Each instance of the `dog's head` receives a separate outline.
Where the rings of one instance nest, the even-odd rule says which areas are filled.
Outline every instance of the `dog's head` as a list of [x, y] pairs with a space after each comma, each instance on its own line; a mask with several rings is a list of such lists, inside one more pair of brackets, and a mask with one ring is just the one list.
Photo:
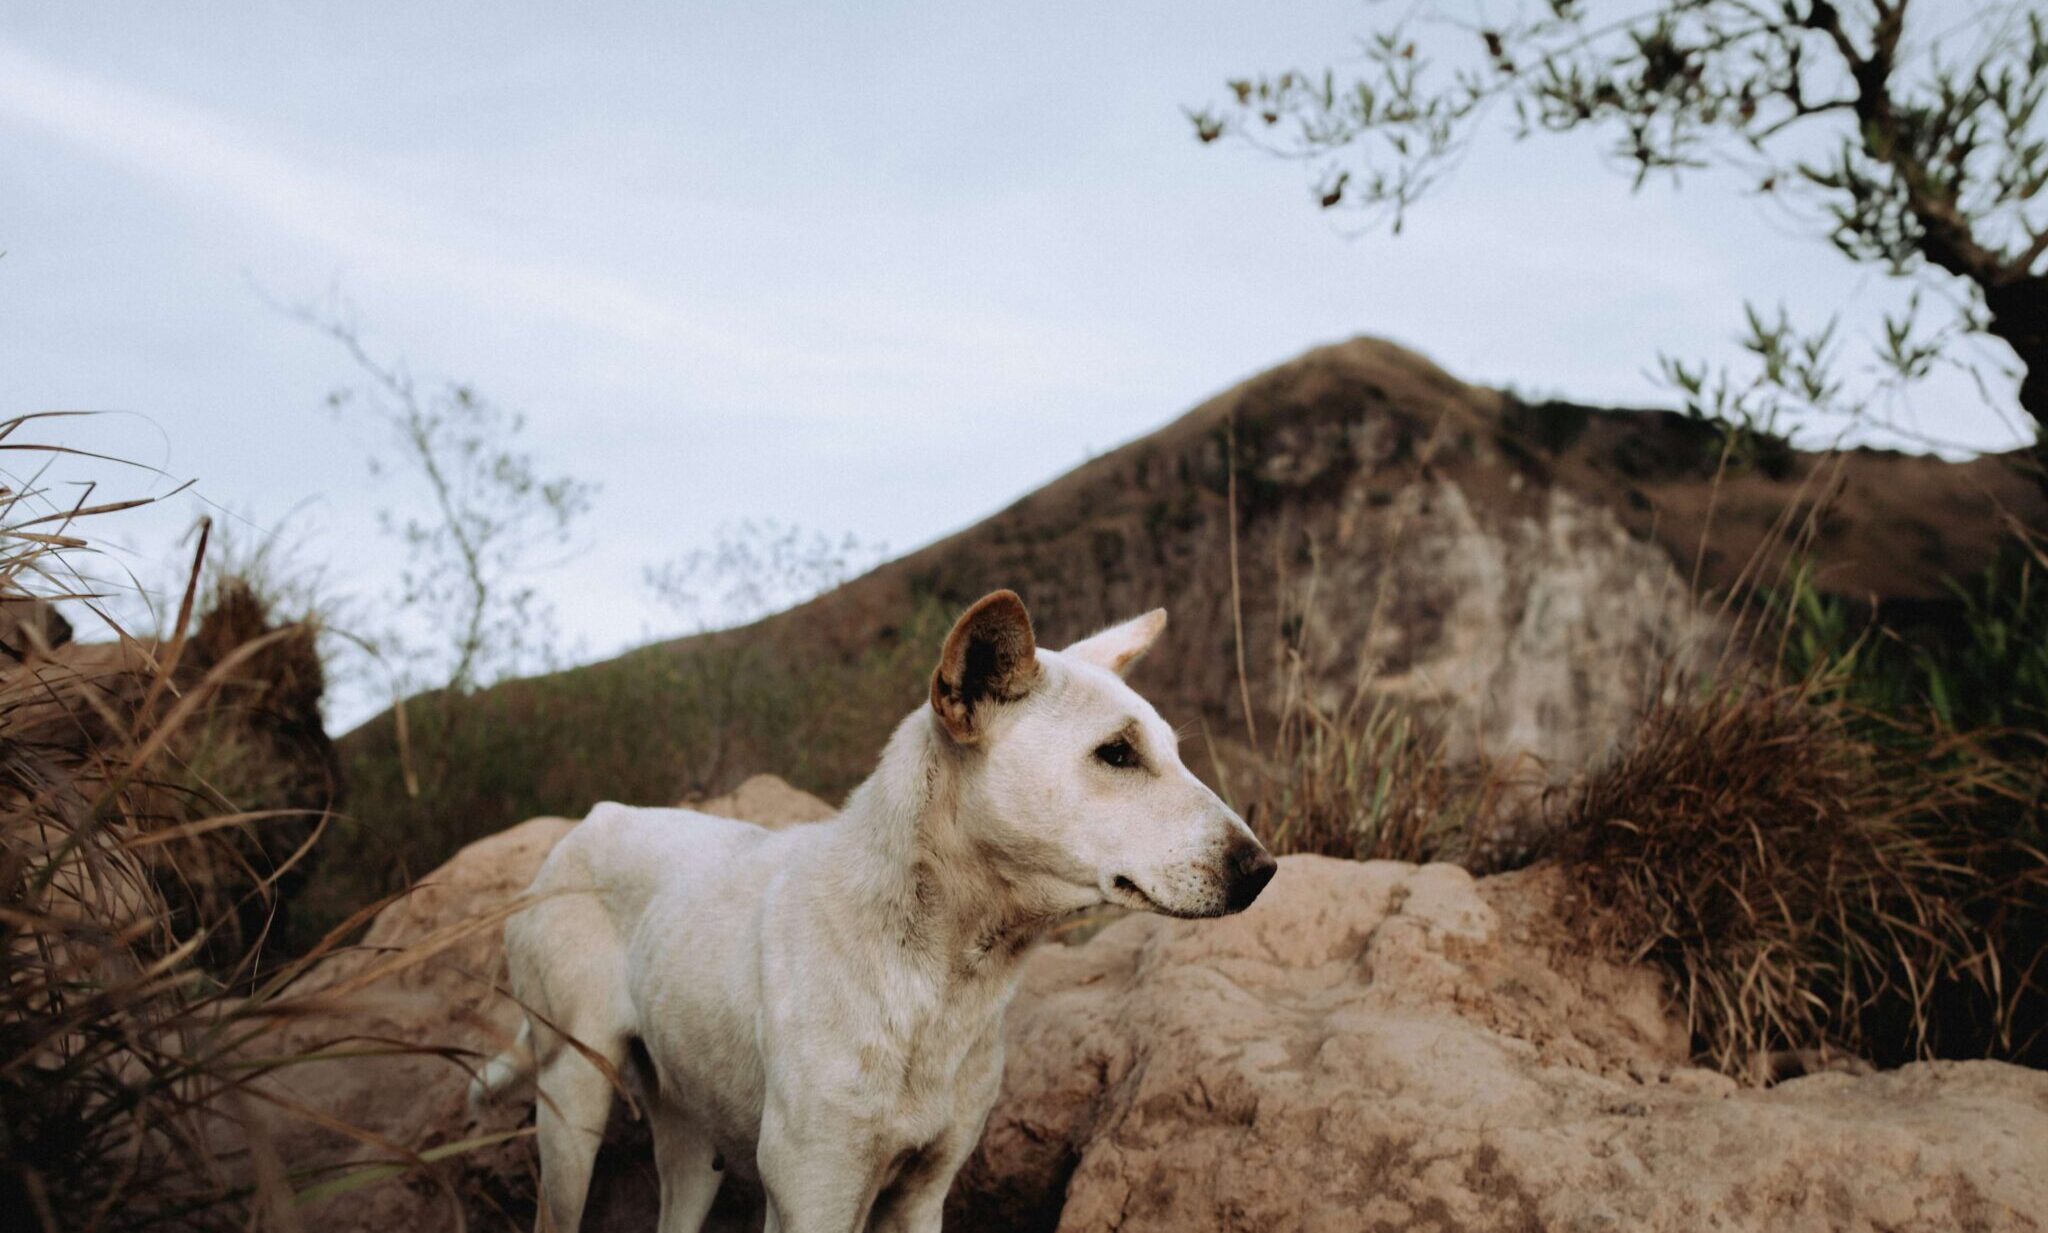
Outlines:
[[1059, 651], [1037, 648], [1027, 611], [1014, 593], [999, 590], [974, 604], [952, 628], [932, 680], [931, 705], [937, 728], [959, 755], [961, 816], [974, 827], [970, 838], [1013, 871], [1066, 885], [1081, 902], [1102, 901], [1179, 916], [1220, 916], [1249, 907], [1276, 871], [1276, 863], [1237, 815], [1184, 767], [1173, 730], [1122, 678], [1165, 629], [1165, 610], [1154, 610]]

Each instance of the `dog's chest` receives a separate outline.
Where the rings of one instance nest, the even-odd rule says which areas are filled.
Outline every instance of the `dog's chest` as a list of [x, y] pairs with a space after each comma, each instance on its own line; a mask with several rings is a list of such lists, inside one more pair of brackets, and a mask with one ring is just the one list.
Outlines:
[[1000, 1077], [1000, 1021], [1008, 991], [1006, 986], [976, 987], [930, 989], [884, 1009], [878, 1031], [860, 1042], [853, 1060], [859, 1077], [857, 1087], [867, 1120], [886, 1147], [918, 1148], [939, 1138], [964, 1115], [978, 1114], [995, 1093]]

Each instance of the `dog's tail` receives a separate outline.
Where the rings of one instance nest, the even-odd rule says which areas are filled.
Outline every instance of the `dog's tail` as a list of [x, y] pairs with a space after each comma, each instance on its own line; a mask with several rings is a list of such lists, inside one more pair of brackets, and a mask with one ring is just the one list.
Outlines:
[[474, 1114], [497, 1102], [516, 1089], [523, 1090], [533, 1079], [535, 1068], [530, 1019], [523, 1019], [511, 1047], [490, 1060], [476, 1075], [468, 1090], [468, 1108]]

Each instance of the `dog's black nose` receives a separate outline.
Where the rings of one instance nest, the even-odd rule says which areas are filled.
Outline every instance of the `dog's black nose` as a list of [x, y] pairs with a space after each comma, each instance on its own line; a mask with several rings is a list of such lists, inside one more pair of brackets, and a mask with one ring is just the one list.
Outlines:
[[1230, 854], [1228, 862], [1231, 877], [1227, 900], [1228, 912], [1239, 912], [1250, 906], [1273, 877], [1277, 869], [1277, 862], [1260, 843], [1253, 841], [1238, 845]]

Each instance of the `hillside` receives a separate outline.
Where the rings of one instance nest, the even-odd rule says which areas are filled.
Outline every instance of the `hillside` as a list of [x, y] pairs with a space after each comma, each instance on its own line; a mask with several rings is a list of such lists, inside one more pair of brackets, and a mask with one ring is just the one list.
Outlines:
[[1148, 436], [1086, 463], [989, 518], [804, 605], [744, 629], [656, 644], [593, 666], [501, 685], [461, 704], [419, 698], [409, 707], [421, 796], [403, 793], [392, 717], [380, 717], [340, 741], [358, 820], [329, 847], [321, 889], [335, 907], [396, 866], [419, 874], [466, 842], [536, 813], [577, 814], [602, 797], [651, 802], [721, 791], [762, 768], [832, 797], [861, 779], [888, 728], [921, 697], [934, 648], [958, 608], [996, 586], [1017, 588], [1052, 646], [1150, 606], [1168, 607], [1173, 625], [1135, 683], [1192, 733], [1189, 764], [1204, 767], [1203, 727], [1227, 748], [1243, 731], [1236, 662], [1229, 516], [1234, 462], [1238, 574], [1249, 690], [1256, 713], [1274, 705], [1288, 657], [1297, 655], [1313, 688], [1338, 695], [1364, 670], [1366, 687], [1445, 718], [1458, 750], [1529, 754], [1549, 775], [1565, 775], [1604, 753], [1662, 664], [1726, 640], [1700, 595], [1712, 598], [1759, 576], [1744, 571], [1782, 523], [1812, 519], [1811, 549], [1823, 590], [1903, 611], [1939, 612], [1945, 580], [1982, 570], [1995, 548], [2001, 510], [2037, 526], [2048, 522], [2039, 491], [2004, 458], [1958, 463], [1872, 450], [1824, 456], [1776, 450], [1718, 477], [1714, 431], [1675, 413], [1527, 403], [1458, 381], [1421, 357], [1381, 340], [1361, 339], [1317, 349], [1214, 397]]

